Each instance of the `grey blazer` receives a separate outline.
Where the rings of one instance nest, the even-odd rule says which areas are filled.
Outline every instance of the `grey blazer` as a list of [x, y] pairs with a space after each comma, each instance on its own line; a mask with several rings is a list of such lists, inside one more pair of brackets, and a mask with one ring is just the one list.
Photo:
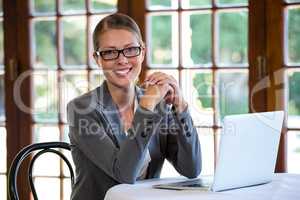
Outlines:
[[[155, 178], [159, 177], [165, 158], [170, 161], [178, 172], [184, 176], [191, 178], [198, 176], [201, 170], [201, 151], [197, 133], [188, 110], [178, 114], [162, 101], [161, 103], [157, 105], [153, 112], [138, 106], [133, 119], [132, 127], [126, 132], [130, 133], [126, 136], [123, 129], [119, 114], [110, 94], [105, 81], [101, 86], [69, 102], [67, 108], [72, 157], [75, 165], [76, 179], [72, 191], [71, 199], [76, 200], [88, 199], [87, 200], [103, 199], [108, 189], [117, 184], [123, 183], [127, 183], [131, 184], [135, 182], [142, 167], [147, 147], [149, 150], [151, 160], [147, 169], [146, 179]], [[138, 102], [143, 93], [142, 89], [136, 87], [136, 91]]]

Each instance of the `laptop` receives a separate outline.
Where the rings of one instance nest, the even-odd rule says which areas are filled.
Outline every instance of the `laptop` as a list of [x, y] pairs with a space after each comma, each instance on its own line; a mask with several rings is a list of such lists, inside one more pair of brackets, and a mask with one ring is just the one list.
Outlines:
[[204, 177], [191, 180], [155, 185], [152, 187], [163, 189], [173, 189], [177, 190], [190, 189], [209, 190], [214, 192], [263, 184], [271, 181], [274, 174], [275, 167], [280, 138], [284, 115], [284, 111], [276, 111], [272, 112], [265, 112], [226, 116], [224, 119], [224, 125], [222, 131], [220, 142], [219, 153], [214, 177]]

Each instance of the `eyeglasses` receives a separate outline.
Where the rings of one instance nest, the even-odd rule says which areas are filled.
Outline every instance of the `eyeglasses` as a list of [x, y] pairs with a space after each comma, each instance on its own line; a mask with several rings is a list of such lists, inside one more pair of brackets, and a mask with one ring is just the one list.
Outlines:
[[135, 57], [140, 55], [142, 48], [141, 46], [135, 46], [133, 47], [129, 47], [122, 49], [114, 49], [110, 50], [96, 51], [95, 52], [99, 57], [99, 55], [105, 60], [114, 60], [118, 58], [121, 52], [126, 58], [130, 58]]

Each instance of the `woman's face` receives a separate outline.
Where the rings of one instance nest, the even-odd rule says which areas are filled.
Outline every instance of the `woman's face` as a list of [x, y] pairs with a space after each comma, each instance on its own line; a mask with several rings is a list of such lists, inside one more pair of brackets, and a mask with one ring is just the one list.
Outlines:
[[[99, 56], [96, 57], [96, 61], [99, 66], [102, 67], [104, 74], [106, 78], [109, 83], [114, 85], [114, 86], [126, 88], [130, 86], [137, 79], [139, 74], [141, 70], [141, 65], [143, 61], [145, 52], [143, 48], [139, 56], [127, 58], [121, 53], [119, 53], [119, 57], [115, 59], [111, 60], [106, 60]], [[125, 48], [134, 47], [140, 46], [137, 36], [133, 33], [124, 29], [113, 29], [106, 31], [98, 36], [100, 46], [98, 51], [101, 52], [108, 50], [120, 50]]]

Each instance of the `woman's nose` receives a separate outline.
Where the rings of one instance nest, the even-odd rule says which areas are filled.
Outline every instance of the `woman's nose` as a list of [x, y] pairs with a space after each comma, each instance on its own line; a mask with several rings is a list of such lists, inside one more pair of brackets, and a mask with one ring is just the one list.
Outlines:
[[124, 56], [123, 53], [120, 53], [118, 59], [117, 57], [117, 62], [121, 64], [126, 63], [124, 64], [128, 63], [128, 61], [127, 57]]

